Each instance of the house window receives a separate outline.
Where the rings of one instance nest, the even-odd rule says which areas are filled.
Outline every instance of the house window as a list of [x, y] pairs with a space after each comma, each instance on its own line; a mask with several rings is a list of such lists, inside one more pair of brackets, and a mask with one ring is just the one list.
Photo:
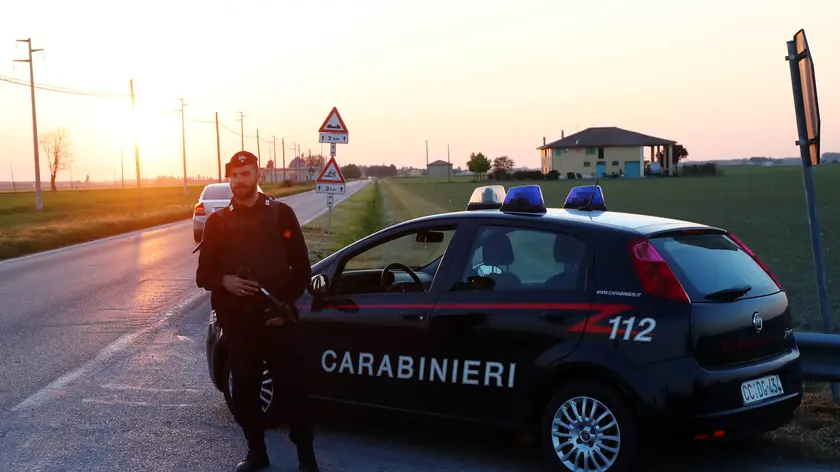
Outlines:
[[598, 148], [598, 159], [602, 160], [605, 158], [604, 155], [604, 148]]
[[587, 155], [596, 155], [597, 153], [597, 149], [595, 148], [586, 148], [585, 153]]
[[612, 161], [612, 166], [615, 167], [619, 166], [619, 161]]
[[584, 162], [583, 165], [585, 167], [590, 167], [591, 165], [591, 163], [587, 161], [588, 162]]
[[562, 153], [562, 150], [560, 149], [553, 149], [554, 155], [554, 157], [560, 157]]

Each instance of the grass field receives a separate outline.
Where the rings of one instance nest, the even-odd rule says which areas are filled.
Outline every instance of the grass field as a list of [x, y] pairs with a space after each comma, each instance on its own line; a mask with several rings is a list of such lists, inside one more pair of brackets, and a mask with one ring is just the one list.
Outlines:
[[[190, 186], [186, 197], [182, 187], [145, 187], [142, 192], [142, 209], [138, 204], [137, 189], [104, 189], [77, 191], [42, 192], [44, 211], [38, 213], [35, 209], [35, 196], [34, 192], [22, 193], [8, 193], [0, 195], [0, 260], [56, 248], [190, 218], [195, 204], [204, 186]], [[271, 186], [264, 187], [266, 193], [273, 196], [281, 196], [311, 190], [313, 185], [289, 187]]]
[[[821, 330], [801, 172], [797, 167], [767, 168], [725, 168], [725, 176], [718, 177], [630, 180], [607, 180], [602, 183], [610, 210], [643, 213], [688, 220], [724, 227], [736, 233], [761, 256], [781, 280], [790, 297], [798, 329], [817, 331]], [[473, 182], [460, 176], [451, 183], [445, 181], [428, 181], [424, 178], [387, 179], [377, 186], [371, 185], [343, 203], [333, 213], [333, 237], [328, 237], [321, 232], [325, 217], [305, 227], [313, 263], [341, 247], [384, 226], [429, 214], [464, 209], [473, 189], [494, 181]], [[764, 436], [764, 446], [772, 451], [783, 449], [809, 458], [830, 461], [840, 460], [840, 405], [832, 403], [826, 384], [809, 384], [805, 400], [793, 423]], [[840, 166], [827, 166], [815, 170], [820, 219], [832, 310], [836, 323], [840, 323], [840, 212], [832, 207], [840, 193]], [[549, 206], [561, 206], [570, 188], [593, 181], [539, 181]], [[505, 188], [536, 182], [504, 182]]]

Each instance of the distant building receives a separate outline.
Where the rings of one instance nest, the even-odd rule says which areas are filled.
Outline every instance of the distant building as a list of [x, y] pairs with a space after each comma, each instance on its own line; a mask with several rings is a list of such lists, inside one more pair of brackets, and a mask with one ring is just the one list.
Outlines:
[[561, 133], [561, 139], [547, 144], [543, 141], [543, 146], [539, 147], [543, 172], [558, 171], [563, 179], [569, 172], [598, 178], [613, 173], [627, 177], [643, 177], [646, 161], [645, 147], [650, 147], [649, 162], [658, 162], [664, 173], [672, 173], [676, 167], [673, 163], [673, 146], [677, 141], [654, 137], [615, 127], [592, 127], [566, 137]]
[[427, 165], [427, 171], [430, 178], [449, 178], [452, 167], [451, 163], [441, 160], [437, 160], [432, 162]]
[[290, 161], [285, 169], [279, 167], [271, 169], [262, 168], [263, 178], [263, 182], [282, 182], [285, 175], [285, 180], [296, 181], [313, 181], [317, 179], [320, 171], [305, 165], [304, 159], [295, 158]]

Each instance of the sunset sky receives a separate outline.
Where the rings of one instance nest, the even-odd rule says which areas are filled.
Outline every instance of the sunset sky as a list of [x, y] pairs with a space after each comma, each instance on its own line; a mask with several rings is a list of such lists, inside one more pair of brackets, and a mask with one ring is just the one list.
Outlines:
[[[223, 126], [239, 132], [238, 111], [245, 112], [245, 135], [273, 139], [300, 144], [304, 152], [319, 153], [318, 128], [333, 106], [337, 106], [350, 130], [350, 143], [338, 146], [338, 163], [425, 166], [425, 140], [429, 140], [430, 160], [444, 159], [450, 142], [452, 164], [464, 167], [470, 152], [510, 156], [518, 166], [539, 167], [538, 145], [590, 126], [616, 126], [681, 142], [696, 160], [757, 156], [786, 157], [797, 155], [795, 121], [785, 42], [804, 27], [813, 51], [823, 123], [823, 151], [840, 151], [837, 122], [840, 112], [840, 1], [706, 0], [702, 2], [651, 0], [386, 1], [160, 1], [132, 2], [29, 0], [0, 2], [0, 76], [29, 80], [28, 64], [12, 62], [26, 57], [26, 46], [14, 40], [32, 37], [34, 47], [45, 51], [34, 55], [35, 83], [88, 91], [127, 94], [133, 78], [140, 122], [140, 157], [148, 175], [182, 175], [181, 128], [178, 97], [186, 100], [187, 174], [216, 175], [216, 134], [212, 121], [217, 110]], [[71, 134], [74, 179], [109, 180], [120, 175], [120, 149], [125, 149], [126, 179], [134, 177], [130, 98], [74, 95], [36, 90], [39, 133], [64, 126]], [[0, 81], [0, 180], [8, 180], [11, 163], [17, 181], [34, 178], [29, 88]], [[223, 127], [220, 131], [223, 162], [240, 148], [240, 137]], [[261, 158], [268, 160], [271, 144], [260, 143]], [[246, 149], [257, 152], [256, 138], [247, 138]], [[47, 163], [41, 156], [42, 179], [48, 179]]]

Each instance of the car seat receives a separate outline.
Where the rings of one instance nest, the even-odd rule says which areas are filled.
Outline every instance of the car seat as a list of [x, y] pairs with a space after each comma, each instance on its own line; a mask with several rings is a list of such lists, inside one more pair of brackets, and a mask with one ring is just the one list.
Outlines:
[[582, 289], [584, 282], [583, 259], [585, 255], [585, 244], [577, 239], [559, 233], [555, 238], [554, 248], [553, 253], [555, 262], [563, 264], [564, 268], [563, 271], [549, 278], [546, 282], [547, 288], [557, 290], [577, 290]]
[[502, 273], [492, 273], [485, 276], [495, 281], [495, 290], [505, 290], [516, 289], [521, 286], [521, 279], [514, 274], [504, 270], [503, 267], [508, 266], [514, 262], [514, 258], [512, 246], [506, 234], [497, 233], [491, 235], [485, 243], [483, 247], [483, 263], [492, 266], [497, 266], [503, 270]]

